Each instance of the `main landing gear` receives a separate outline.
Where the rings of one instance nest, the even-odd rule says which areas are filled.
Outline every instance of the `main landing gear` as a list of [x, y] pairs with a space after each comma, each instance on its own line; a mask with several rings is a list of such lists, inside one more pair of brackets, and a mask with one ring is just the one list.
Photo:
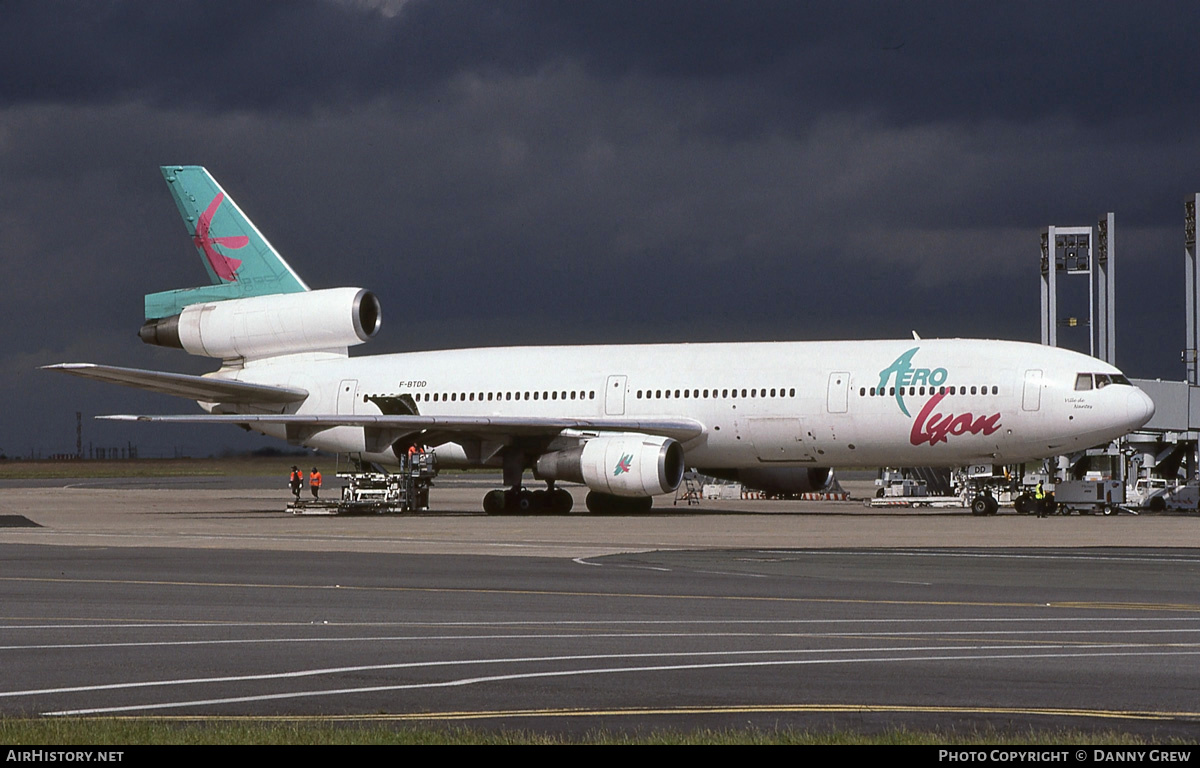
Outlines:
[[491, 491], [485, 495], [483, 504], [485, 512], [490, 515], [537, 514], [550, 514], [561, 515], [569, 513], [573, 505], [573, 499], [570, 493], [564, 489], [551, 487], [543, 490], [530, 490], [523, 488], [503, 490], [499, 489]]
[[[565, 515], [572, 510], [573, 498], [569, 491], [555, 487], [555, 480], [546, 480], [547, 488], [543, 490], [528, 490], [523, 485], [523, 476], [526, 465], [526, 454], [515, 448], [503, 453], [503, 471], [505, 488], [487, 492], [482, 504], [487, 515]], [[651, 497], [629, 497], [590, 491], [586, 499], [587, 510], [594, 515], [616, 515], [646, 513], [652, 508], [653, 501]]]
[[523, 487], [523, 478], [526, 462], [525, 453], [518, 449], [510, 449], [503, 454], [503, 479], [506, 489], [493, 490], [485, 495], [483, 505], [485, 513], [490, 515], [539, 514], [567, 514], [573, 506], [573, 498], [568, 491], [555, 487], [554, 481], [547, 481], [547, 488], [543, 490], [529, 490]]

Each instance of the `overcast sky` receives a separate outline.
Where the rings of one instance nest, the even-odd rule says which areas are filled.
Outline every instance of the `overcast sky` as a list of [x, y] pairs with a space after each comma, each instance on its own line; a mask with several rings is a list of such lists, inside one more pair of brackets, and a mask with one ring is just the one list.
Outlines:
[[[1105, 210], [1117, 213], [1117, 362], [1130, 376], [1183, 378], [1183, 199], [1200, 190], [1200, 75], [1196, 67], [1200, 7], [1196, 3], [912, 2], [455, 2], [448, 0], [309, 0], [305, 2], [72, 2], [0, 0], [0, 251], [4, 272], [0, 447], [11, 455], [74, 451], [76, 412], [192, 412], [195, 404], [35, 370], [52, 362], [87, 361], [196, 372], [214, 369], [215, 362], [139, 342], [143, 293], [202, 284], [206, 277], [159, 173], [160, 164], [204, 164], [312, 287], [361, 286], [377, 292], [384, 305], [384, 330], [355, 354], [470, 345], [651, 341], [973, 336], [1038, 340], [1038, 237], [1046, 225], [1091, 225]], [[84, 446], [138, 443], [144, 455], [272, 444], [229, 428], [116, 425], [84, 421]], [[1086, 293], [1062, 313], [1086, 316]]]

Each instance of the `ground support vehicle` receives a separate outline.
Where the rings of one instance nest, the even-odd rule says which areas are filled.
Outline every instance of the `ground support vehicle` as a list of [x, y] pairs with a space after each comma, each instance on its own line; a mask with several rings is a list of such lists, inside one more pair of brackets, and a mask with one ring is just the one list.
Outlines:
[[339, 499], [300, 499], [288, 504], [288, 510], [298, 515], [341, 515], [402, 514], [428, 509], [429, 488], [437, 474], [433, 454], [421, 452], [400, 457], [400, 472], [388, 473], [378, 468], [368, 469], [357, 463], [355, 469], [336, 473], [346, 481]]

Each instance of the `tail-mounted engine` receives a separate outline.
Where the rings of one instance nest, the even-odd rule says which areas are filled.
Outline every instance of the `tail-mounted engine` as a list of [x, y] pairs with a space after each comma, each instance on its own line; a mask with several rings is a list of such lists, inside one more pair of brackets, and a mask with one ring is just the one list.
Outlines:
[[543, 455], [536, 461], [535, 472], [540, 479], [583, 483], [592, 490], [617, 496], [643, 497], [672, 492], [680, 485], [684, 471], [684, 453], [680, 444], [671, 438], [634, 434], [594, 437], [579, 447]]
[[268, 357], [306, 352], [331, 351], [345, 352], [346, 348], [366, 341], [375, 335], [381, 324], [380, 302], [372, 292], [356, 288], [337, 288], [296, 293], [270, 295], [195, 304], [185, 307], [179, 315], [147, 321], [139, 332], [140, 339], [149, 344], [183, 349], [191, 354], [223, 359]]

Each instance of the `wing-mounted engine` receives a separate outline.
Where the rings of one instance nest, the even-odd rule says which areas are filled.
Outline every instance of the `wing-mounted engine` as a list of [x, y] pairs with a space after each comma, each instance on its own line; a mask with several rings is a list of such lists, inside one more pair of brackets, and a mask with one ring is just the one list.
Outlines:
[[673, 492], [681, 483], [684, 471], [684, 453], [681, 445], [671, 438], [636, 434], [623, 434], [592, 438], [580, 447], [544, 454], [536, 461], [535, 474], [541, 479], [582, 483], [592, 490], [611, 495], [629, 497], [644, 497]]
[[346, 348], [366, 341], [375, 335], [381, 324], [380, 302], [372, 292], [357, 288], [336, 288], [299, 293], [278, 294], [200, 303], [185, 307], [180, 314], [147, 321], [138, 334], [148, 344], [185, 349], [190, 354], [223, 359], [238, 358], [259, 358], [308, 352], [331, 351], [345, 353]]

